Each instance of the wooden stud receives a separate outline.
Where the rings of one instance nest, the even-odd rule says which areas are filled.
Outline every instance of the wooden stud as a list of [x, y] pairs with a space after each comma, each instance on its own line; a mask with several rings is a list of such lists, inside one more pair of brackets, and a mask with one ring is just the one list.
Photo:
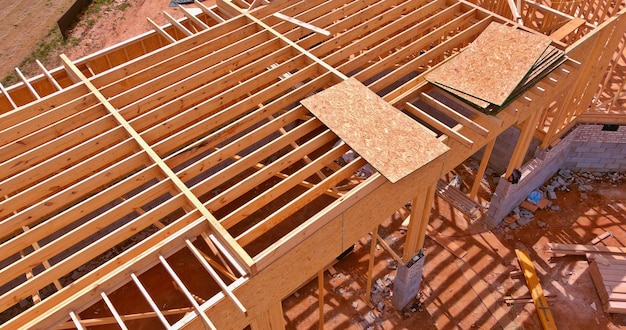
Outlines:
[[15, 70], [17, 74], [24, 84], [35, 98], [38, 100], [41, 99], [41, 98], [37, 92], [33, 87], [28, 80], [23, 74], [20, 69], [16, 67]]
[[319, 311], [318, 318], [318, 328], [319, 330], [323, 330], [324, 328], [324, 296], [325, 292], [324, 285], [324, 269], [321, 269], [318, 273], [318, 313]]
[[504, 176], [507, 180], [511, 175], [514, 169], [519, 169], [523, 163], [524, 157], [528, 150], [533, 134], [536, 129], [541, 112], [541, 109], [535, 109], [530, 118], [526, 120], [521, 132], [520, 136], [517, 141], [517, 143], [510, 161]]
[[471, 188], [469, 196], [471, 200], [472, 199], [477, 201], [477, 194], [480, 187], [481, 182], [484, 175], [495, 144], [496, 139], [492, 139], [492, 140], [488, 142], [485, 148], [479, 167], [477, 171], [474, 175], [474, 181]]
[[206, 23], [201, 20], [188, 9], [187, 8], [183, 6], [179, 6], [179, 7], [183, 12], [185, 16], [197, 26], [203, 30], [207, 30], [210, 28]]
[[74, 311], [70, 311], [69, 315], [74, 324], [78, 330], [85, 330], [85, 329], [82, 325], [79, 318], [75, 313]]
[[184, 240], [187, 246], [198, 260], [211, 276], [218, 284], [225, 295], [229, 297], [242, 312], [247, 316], [247, 311], [246, 309], [239, 300], [232, 292], [209, 263], [205, 260], [200, 252], [189, 240]]
[[192, 295], [179, 277], [174, 271], [166, 260], [162, 255], [159, 255], [158, 258], [161, 263], [183, 293], [187, 298], [194, 308], [196, 313], [203, 321], [203, 323], [211, 329], [217, 330], [211, 321], [206, 314], [198, 304], [196, 300]]
[[168, 329], [170, 328], [170, 324], [169, 323], [164, 316], [160, 309], [156, 304], [143, 285], [139, 280], [137, 276], [133, 273], [131, 273], [131, 277], [134, 282], [138, 288], [157, 316], [164, 326]]
[[367, 302], [371, 302], [371, 292], [373, 280], [373, 274], [374, 262], [376, 255], [377, 236], [378, 226], [376, 226], [372, 231], [370, 242], [370, 246], [367, 277], [366, 290], [366, 294], [365, 299]]
[[44, 74], [48, 79], [55, 87], [58, 90], [62, 90], [62, 88], [57, 81], [50, 73], [41, 62], [37, 59], [36, 62]]
[[402, 259], [385, 240], [385, 239], [381, 237], [376, 233], [376, 238], [378, 242], [392, 257], [397, 263], [402, 264], [405, 262]]
[[166, 17], [169, 22], [186, 36], [191, 36], [194, 34], [190, 30], [183, 25], [177, 20], [168, 13], [169, 12], [164, 11], [163, 13]]
[[128, 329], [124, 323], [124, 322], [117, 311], [112, 303], [106, 294], [107, 293], [101, 292], [101, 296], [103, 300], [107, 306], [109, 310], [113, 315], [118, 325], [122, 330], [126, 330]]

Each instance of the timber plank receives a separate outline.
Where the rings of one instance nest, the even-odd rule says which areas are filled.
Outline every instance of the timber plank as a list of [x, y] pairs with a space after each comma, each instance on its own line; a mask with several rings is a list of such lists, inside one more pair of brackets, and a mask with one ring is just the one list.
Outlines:
[[312, 112], [333, 131], [389, 180], [394, 183], [448, 151], [448, 147], [438, 141], [431, 135], [429, 130], [402, 113], [387, 103], [355, 79], [351, 78], [300, 102]]
[[536, 307], [537, 313], [540, 319], [543, 329], [557, 329], [555, 322], [546, 299], [542, 288], [540, 284], [531, 259], [527, 251], [516, 249], [515, 251], [529, 289]]
[[548, 247], [553, 254], [583, 255], [585, 255], [588, 253], [594, 253], [613, 254], [626, 255], [626, 247], [618, 247], [600, 246], [577, 244], [553, 243], [547, 243]]

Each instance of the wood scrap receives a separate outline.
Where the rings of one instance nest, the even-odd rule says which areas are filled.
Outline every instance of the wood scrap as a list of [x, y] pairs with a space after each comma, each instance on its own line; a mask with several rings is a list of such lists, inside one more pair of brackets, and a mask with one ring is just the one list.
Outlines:
[[[603, 265], [599, 263], [597, 259], [593, 259], [589, 261], [589, 272], [597, 292], [601, 300], [604, 312], [626, 314], [626, 269], [622, 268], [617, 268], [619, 264]], [[626, 264], [626, 260], [624, 260], [624, 264]]]
[[527, 201], [523, 201], [519, 206], [529, 211], [534, 212], [538, 209], [538, 206], [535, 204], [531, 203]]
[[611, 236], [612, 236], [612, 232], [608, 231], [609, 232], [605, 232], [599, 235], [590, 241], [591, 242], [589, 243], [594, 245], [607, 238]]
[[[533, 303], [533, 300], [531, 295], [523, 295], [525, 296], [514, 297], [510, 296], [506, 296], [503, 298], [504, 302], [508, 305], [515, 304], [520, 304]], [[549, 294], [544, 294], [544, 297], [545, 295], [547, 301], [552, 302], [556, 301], [556, 296]]]
[[605, 254], [626, 255], [626, 247], [618, 247], [600, 246], [577, 244], [553, 243], [548, 243], [549, 252], [554, 254], [575, 255], [585, 255], [588, 253], [600, 253]]
[[515, 252], [521, 268], [523, 270], [527, 285], [530, 291], [538, 313], [543, 329], [557, 329], [556, 325], [545, 296], [534, 267], [530, 258], [529, 254], [526, 250], [516, 249]]

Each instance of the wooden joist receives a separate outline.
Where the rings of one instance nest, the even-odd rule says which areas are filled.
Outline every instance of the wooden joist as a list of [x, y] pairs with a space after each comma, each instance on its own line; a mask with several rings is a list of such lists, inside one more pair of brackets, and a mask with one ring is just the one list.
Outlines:
[[440, 197], [449, 203], [464, 214], [473, 219], [476, 219], [480, 215], [481, 205], [467, 196], [458, 189], [450, 185], [442, 180], [438, 180], [437, 185], [436, 194]]

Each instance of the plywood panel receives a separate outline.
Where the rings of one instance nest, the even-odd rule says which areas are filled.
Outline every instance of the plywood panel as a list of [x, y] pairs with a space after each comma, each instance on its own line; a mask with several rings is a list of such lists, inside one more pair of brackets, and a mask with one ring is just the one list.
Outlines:
[[301, 103], [392, 183], [394, 183], [443, 154], [450, 149], [446, 145], [436, 140], [433, 133], [392, 106], [355, 79], [351, 78], [301, 101]]
[[512, 27], [508, 27], [493, 21], [469, 46], [452, 60], [448, 61], [426, 76], [427, 80], [441, 84], [497, 105], [501, 106], [541, 56], [552, 41], [549, 37], [530, 33]]

